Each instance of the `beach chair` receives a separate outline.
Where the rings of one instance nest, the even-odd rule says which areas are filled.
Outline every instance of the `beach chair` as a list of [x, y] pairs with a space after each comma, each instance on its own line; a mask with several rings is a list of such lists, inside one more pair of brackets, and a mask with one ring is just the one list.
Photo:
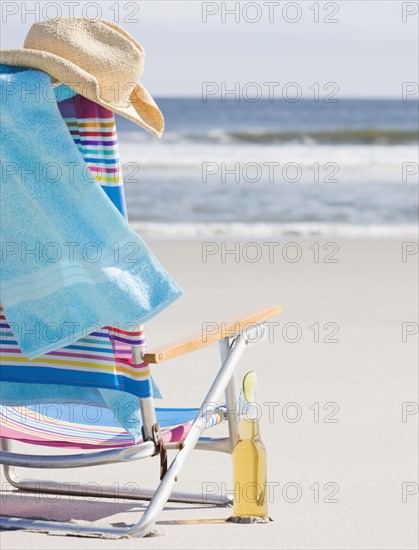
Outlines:
[[[67, 375], [73, 366], [80, 379], [85, 375], [86, 389], [85, 400], [70, 407], [64, 405], [74, 404], [70, 392], [67, 401], [61, 392], [56, 402], [50, 385], [41, 386], [42, 400], [33, 399], [26, 402], [0, 402], [1, 461], [7, 483], [19, 491], [89, 497], [115, 497], [115, 487], [84, 485], [69, 487], [68, 483], [58, 483], [45, 480], [20, 478], [14, 468], [59, 469], [96, 466], [126, 462], [153, 457], [159, 462], [161, 484], [155, 489], [118, 489], [118, 497], [134, 500], [150, 500], [149, 506], [135, 525], [100, 527], [96, 525], [7, 515], [7, 499], [3, 498], [0, 528], [17, 529], [84, 536], [121, 537], [147, 535], [167, 502], [203, 503], [213, 505], [227, 505], [231, 502], [227, 496], [183, 493], [173, 491], [178, 477], [186, 474], [184, 465], [193, 449], [231, 453], [238, 437], [237, 403], [239, 398], [235, 370], [247, 345], [263, 341], [265, 321], [281, 311], [280, 306], [270, 306], [257, 309], [228, 321], [211, 324], [213, 328], [208, 335], [201, 331], [155, 350], [147, 350], [142, 325], [126, 331], [116, 327], [105, 327], [70, 346], [52, 351], [30, 362], [22, 353], [7, 319], [0, 310], [0, 335], [2, 379], [12, 380], [27, 389], [30, 385], [25, 380], [42, 383], [43, 378], [36, 379], [36, 373], [49, 368], [52, 376]], [[87, 152], [86, 163], [120, 212], [125, 215], [125, 203], [121, 185], [122, 181], [116, 145], [115, 123], [112, 114], [85, 99], [79, 105], [74, 97], [60, 103], [61, 113], [75, 142], [83, 154]], [[200, 349], [216, 342], [220, 345], [221, 365], [207, 394], [198, 408], [169, 408], [155, 407], [155, 391], [149, 365], [163, 362]], [[136, 439], [120, 420], [108, 401], [93, 393], [95, 380], [98, 386], [107, 387], [107, 369], [111, 364], [123, 388], [138, 396], [142, 422], [141, 437]], [[19, 441], [40, 448], [50, 447], [65, 450], [65, 454], [48, 454], [13, 452], [12, 441]], [[203, 436], [204, 431], [224, 421], [228, 423], [228, 435], [224, 437]], [[83, 407], [89, 403], [89, 395], [98, 414], [94, 417], [83, 414]], [[78, 105], [95, 112], [76, 116], [70, 110]], [[170, 449], [177, 452], [169, 466], [167, 453]], [[63, 387], [70, 388], [71, 380], [66, 379]], [[103, 122], [96, 126], [95, 117]], [[50, 405], [41, 410], [41, 404]]]
[[[155, 408], [153, 397], [140, 398], [143, 438], [135, 444], [112, 416], [103, 414], [101, 423], [90, 423], [85, 419], [79, 418], [72, 422], [52, 416], [37, 422], [32, 407], [1, 406], [2, 432], [0, 458], [7, 482], [16, 489], [38, 493], [64, 494], [97, 497], [115, 497], [115, 487], [83, 485], [73, 489], [67, 485], [45, 480], [19, 478], [12, 467], [47, 469], [86, 467], [128, 462], [158, 456], [161, 482], [155, 490], [146, 489], [134, 491], [122, 488], [118, 492], [118, 498], [150, 501], [146, 510], [135, 525], [100, 527], [95, 525], [1, 515], [0, 524], [1, 529], [24, 529], [39, 532], [108, 537], [142, 537], [149, 533], [167, 502], [202, 503], [209, 505], [229, 505], [232, 501], [226, 496], [174, 492], [175, 483], [181, 475], [187, 476], [186, 462], [193, 449], [227, 453], [231, 453], [237, 440], [238, 432], [237, 404], [239, 396], [235, 373], [238, 363], [248, 344], [262, 341], [266, 320], [280, 313], [281, 307], [273, 306], [253, 310], [247, 314], [213, 325], [219, 327], [204, 338], [202, 330], [155, 350], [147, 350], [141, 345], [132, 345], [132, 352], [137, 364], [152, 364], [161, 363], [218, 342], [221, 353], [221, 365], [200, 407], [196, 409], [173, 409]], [[16, 453], [12, 451], [11, 440], [18, 440], [38, 445], [68, 448], [75, 447], [85, 449], [82, 453], [61, 455]], [[214, 438], [203, 436], [204, 431], [223, 421], [228, 422], [228, 436]], [[170, 450], [177, 450], [176, 454], [169, 466], [166, 454]]]

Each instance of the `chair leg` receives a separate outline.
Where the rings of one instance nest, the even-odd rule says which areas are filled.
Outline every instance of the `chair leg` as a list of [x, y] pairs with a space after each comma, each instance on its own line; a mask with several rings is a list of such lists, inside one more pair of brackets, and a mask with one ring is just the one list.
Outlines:
[[[232, 375], [225, 391], [225, 395], [227, 408], [227, 417], [229, 434], [230, 444], [230, 451], [231, 453], [237, 441], [238, 435], [238, 418], [237, 418], [239, 411], [237, 410], [238, 396], [237, 376], [235, 370]], [[219, 341], [221, 359], [223, 363], [230, 352], [230, 337], [226, 337]]]
[[[17, 490], [35, 493], [43, 493], [76, 496], [90, 496], [100, 498], [118, 498], [131, 500], [150, 501], [155, 494], [155, 490], [135, 487], [121, 487], [116, 490], [114, 486], [101, 486], [95, 487], [69, 483], [62, 483], [45, 479], [38, 479], [22, 478], [16, 471], [14, 466], [2, 464], [4, 475], [8, 483]], [[233, 502], [232, 498], [226, 495], [174, 491], [169, 497], [168, 502], [172, 502], [196, 504], [204, 504], [222, 506], [230, 506]], [[12, 451], [12, 441], [1, 437], [0, 442], [0, 448], [4, 451]], [[221, 441], [227, 443], [228, 439], [226, 438]], [[208, 444], [211, 440], [202, 442]], [[202, 448], [207, 448], [203, 444]]]
[[59, 534], [75, 534], [80, 536], [95, 537], [99, 536], [112, 538], [139, 537], [145, 536], [150, 530], [169, 499], [187, 458], [195, 447], [206, 426], [206, 415], [208, 411], [208, 404], [218, 403], [230, 380], [238, 361], [245, 349], [246, 342], [243, 336], [239, 335], [222, 365], [198, 412], [189, 432], [184, 441], [184, 445], [177, 453], [151, 499], [147, 508], [138, 522], [132, 526], [120, 527], [98, 527], [90, 523], [85, 524], [32, 519], [0, 516], [0, 527], [4, 529], [26, 529], [41, 532], [53, 532]]
[[[108, 498], [141, 501], [151, 501], [155, 494], [155, 490], [135, 487], [130, 488], [129, 485], [117, 489], [111, 486], [101, 486], [97, 487], [89, 485], [65, 483], [42, 479], [25, 479], [18, 476], [14, 470], [9, 470], [8, 475], [5, 476], [9, 484], [20, 491], [38, 494], [50, 494], [87, 497]], [[195, 504], [203, 504], [221, 506], [231, 506], [233, 502], [232, 498], [222, 494], [213, 494], [173, 491], [169, 497], [168, 502]]]
[[[7, 481], [14, 487], [18, 488], [19, 478], [15, 471], [13, 466], [5, 465], [7, 464], [1, 463], [4, 475]], [[10, 452], [12, 449], [12, 441], [5, 438], [0, 438], [0, 449], [3, 451]]]

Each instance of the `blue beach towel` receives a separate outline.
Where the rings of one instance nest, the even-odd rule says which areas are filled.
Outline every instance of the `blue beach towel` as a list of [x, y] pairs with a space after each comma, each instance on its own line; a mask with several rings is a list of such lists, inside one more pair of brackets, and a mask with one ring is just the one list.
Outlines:
[[69, 344], [103, 326], [111, 325], [122, 328], [147, 321], [183, 294], [138, 236], [131, 228], [98, 185], [68, 131], [59, 111], [49, 75], [40, 71], [11, 68], [3, 65], [0, 72], [0, 88], [2, 107], [1, 150], [2, 165], [1, 178], [1, 213], [2, 221], [1, 244], [1, 303], [21, 349], [31, 359]]

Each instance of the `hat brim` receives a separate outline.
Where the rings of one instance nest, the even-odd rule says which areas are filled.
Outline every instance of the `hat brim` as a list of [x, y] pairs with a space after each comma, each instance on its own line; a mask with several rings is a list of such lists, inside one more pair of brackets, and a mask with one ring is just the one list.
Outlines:
[[59, 56], [45, 51], [24, 48], [18, 49], [0, 50], [0, 63], [10, 65], [42, 70], [50, 75], [58, 82], [67, 86], [83, 96], [103, 106], [140, 126], [150, 133], [158, 137], [162, 136], [164, 129], [164, 117], [146, 88], [141, 83], [136, 83], [129, 97], [129, 101], [125, 107], [115, 103], [108, 102], [101, 97], [99, 83], [95, 77], [78, 66]]

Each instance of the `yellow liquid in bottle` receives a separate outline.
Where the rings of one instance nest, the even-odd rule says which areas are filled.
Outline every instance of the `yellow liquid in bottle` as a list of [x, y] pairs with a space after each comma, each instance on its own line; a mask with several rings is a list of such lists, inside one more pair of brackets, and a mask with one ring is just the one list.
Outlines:
[[239, 426], [239, 437], [232, 454], [233, 462], [234, 504], [233, 516], [238, 517], [248, 516], [259, 517], [268, 517], [268, 511], [266, 490], [267, 474], [267, 455], [266, 450], [259, 436], [259, 425], [257, 419], [253, 419], [241, 418]]

